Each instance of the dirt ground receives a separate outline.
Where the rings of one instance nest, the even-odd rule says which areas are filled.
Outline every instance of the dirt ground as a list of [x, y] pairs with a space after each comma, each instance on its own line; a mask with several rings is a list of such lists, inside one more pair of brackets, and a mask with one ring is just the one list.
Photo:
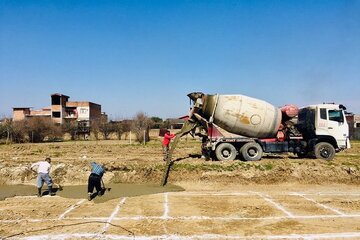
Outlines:
[[[168, 180], [169, 185], [164, 188], [159, 186], [165, 165], [162, 159], [160, 139], [152, 141], [146, 145], [130, 144], [126, 141], [85, 141], [54, 143], [0, 145], [0, 203], [0, 238], [5, 239], [258, 239], [360, 239], [360, 142], [352, 142], [352, 149], [337, 154], [336, 159], [330, 162], [311, 159], [299, 159], [291, 155], [265, 156], [260, 162], [242, 162], [237, 160], [228, 162], [206, 161], [200, 157], [200, 142], [189, 139], [182, 140], [174, 154], [174, 164]], [[35, 183], [36, 175], [26, 168], [31, 164], [48, 156], [53, 159], [51, 175], [55, 183], [63, 185], [63, 191], [58, 191], [55, 197], [46, 196], [39, 198], [35, 196]], [[86, 198], [86, 184], [92, 160], [104, 164], [110, 169], [104, 176], [105, 185], [112, 190], [90, 202]]]

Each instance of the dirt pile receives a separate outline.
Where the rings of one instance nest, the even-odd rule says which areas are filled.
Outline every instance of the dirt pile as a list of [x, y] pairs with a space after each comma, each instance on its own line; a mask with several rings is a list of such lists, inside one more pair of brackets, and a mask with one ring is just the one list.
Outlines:
[[[118, 141], [102, 141], [98, 142], [87, 142], [13, 145], [0, 145], [0, 184], [36, 184], [36, 174], [27, 169], [30, 165], [46, 156], [52, 156], [52, 164], [51, 175], [55, 183], [63, 185], [77, 185], [86, 184], [90, 170], [90, 162], [94, 161], [105, 165], [109, 169], [104, 176], [105, 183], [149, 183], [160, 184], [166, 163], [162, 161], [161, 142], [155, 142], [145, 145], [136, 145], [122, 144]], [[334, 161], [325, 161], [314, 159], [300, 159], [291, 155], [264, 156], [262, 160], [257, 162], [227, 161], [206, 161], [200, 157], [199, 152], [201, 143], [196, 141], [181, 141], [173, 154], [174, 163], [171, 168], [168, 183], [175, 184], [182, 181], [211, 183], [218, 182], [228, 183], [232, 182], [246, 184], [252, 183], [263, 184], [282, 183], [286, 182], [320, 184], [333, 183], [360, 184], [360, 142], [352, 142], [352, 149], [337, 154]]]
[[[175, 163], [172, 167], [168, 181], [175, 184], [179, 181], [210, 182], [236, 182], [244, 184], [254, 183], [261, 184], [268, 184], [290, 182], [318, 184], [333, 183], [360, 184], [360, 169], [354, 165], [335, 164], [313, 160], [293, 160], [289, 159], [279, 160], [265, 160], [261, 162], [253, 163], [246, 163], [238, 161], [230, 162], [204, 162], [198, 159], [189, 159], [179, 163]], [[164, 163], [154, 163], [146, 165], [138, 164], [124, 164], [111, 162], [106, 165], [109, 166], [109, 170], [104, 176], [104, 181], [108, 183], [160, 183], [165, 165]], [[51, 175], [55, 183], [63, 185], [69, 185], [86, 184], [89, 173], [89, 168], [82, 165], [61, 163], [53, 165]], [[7, 164], [0, 164], [0, 182], [3, 184], [35, 184], [36, 180], [36, 174], [28, 170], [27, 166], [23, 165], [15, 166]]]

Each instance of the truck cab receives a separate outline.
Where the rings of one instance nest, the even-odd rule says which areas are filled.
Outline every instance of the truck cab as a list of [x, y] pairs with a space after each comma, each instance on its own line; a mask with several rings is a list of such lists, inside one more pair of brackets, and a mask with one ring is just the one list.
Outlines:
[[318, 104], [316, 105], [312, 105], [300, 109], [298, 117], [298, 122], [297, 127], [303, 135], [304, 139], [309, 141], [315, 144], [322, 141], [330, 143], [334, 148], [337, 152], [350, 147], [349, 134], [349, 127], [346, 121], [345, 114], [344, 110], [346, 109], [343, 105], [333, 104]]

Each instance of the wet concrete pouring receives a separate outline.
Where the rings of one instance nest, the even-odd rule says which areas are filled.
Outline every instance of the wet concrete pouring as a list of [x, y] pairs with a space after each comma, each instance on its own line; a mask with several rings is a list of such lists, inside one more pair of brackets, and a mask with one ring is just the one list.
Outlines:
[[[119, 198], [124, 197], [132, 197], [136, 196], [152, 194], [168, 192], [185, 191], [181, 187], [169, 184], [165, 186], [161, 186], [154, 184], [108, 184], [104, 190], [102, 196], [98, 196], [94, 192], [92, 201], [96, 203], [100, 203]], [[0, 200], [4, 200], [6, 198], [18, 196], [36, 196], [36, 187], [28, 185], [0, 185]], [[87, 196], [87, 185], [64, 186], [54, 185], [54, 190], [57, 196], [64, 197], [64, 198], [81, 199]], [[48, 194], [46, 184], [43, 189], [43, 195], [45, 196]]]

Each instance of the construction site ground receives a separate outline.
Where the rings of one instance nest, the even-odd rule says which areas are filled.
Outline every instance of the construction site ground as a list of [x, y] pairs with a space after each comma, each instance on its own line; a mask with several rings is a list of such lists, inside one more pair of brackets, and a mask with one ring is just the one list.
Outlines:
[[[5, 239], [360, 239], [360, 142], [352, 142], [352, 149], [338, 153], [334, 161], [325, 161], [313, 159], [299, 159], [291, 154], [266, 156], [259, 162], [225, 161], [205, 161], [200, 154], [200, 141], [184, 138], [180, 143], [172, 157], [175, 161], [165, 187], [159, 187], [165, 165], [162, 156], [160, 139], [156, 139], [144, 145], [115, 140], [103, 141], [85, 141], [31, 144], [22, 144], [0, 145], [0, 238]], [[47, 156], [52, 156], [52, 176], [56, 186], [61, 185], [64, 189], [55, 196], [36, 197], [36, 174], [28, 170], [31, 163], [41, 160]], [[96, 196], [91, 202], [87, 200], [87, 179], [92, 161], [104, 164], [109, 170], [104, 177], [105, 186], [112, 189], [103, 196]]]

